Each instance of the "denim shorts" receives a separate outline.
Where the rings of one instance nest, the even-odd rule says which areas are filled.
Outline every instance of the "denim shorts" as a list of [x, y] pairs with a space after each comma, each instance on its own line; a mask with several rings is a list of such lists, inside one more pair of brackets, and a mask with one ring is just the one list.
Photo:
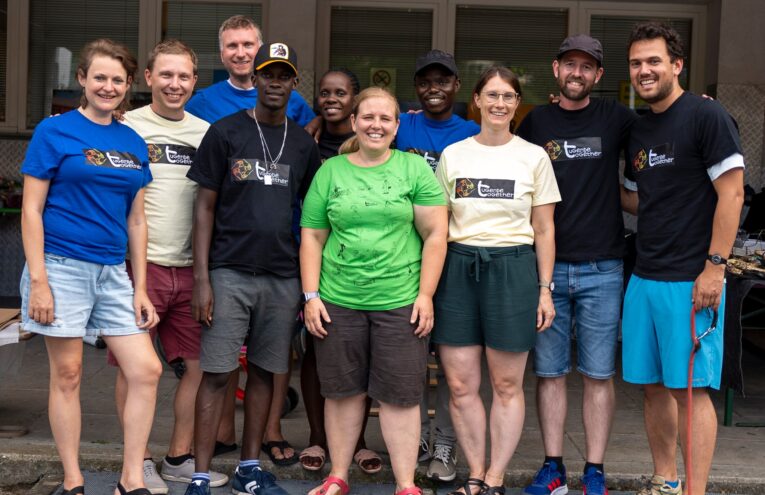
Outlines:
[[[689, 358], [692, 347], [690, 318], [693, 282], [668, 282], [649, 280], [633, 275], [630, 279], [625, 298], [622, 332], [623, 346], [623, 376], [625, 381], [638, 384], [662, 384], [668, 388], [683, 388], [687, 387]], [[720, 386], [723, 354], [723, 330], [725, 299], [725, 289], [723, 288], [716, 329], [700, 340], [700, 347], [695, 357], [692, 382], [694, 387], [711, 387], [718, 390]], [[696, 334], [701, 335], [710, 327], [712, 315], [711, 309], [703, 309], [695, 314]]]
[[576, 262], [555, 262], [553, 278], [556, 287], [552, 294], [556, 315], [551, 327], [537, 335], [534, 353], [534, 370], [538, 377], [557, 377], [565, 375], [571, 371], [571, 346], [572, 328], [576, 333], [577, 355], [577, 370], [582, 374], [594, 379], [606, 379], [615, 375], [615, 361], [623, 286], [623, 263], [621, 259]]
[[271, 373], [286, 373], [289, 369], [289, 362], [292, 338], [298, 329], [297, 319], [301, 304], [301, 287], [299, 278], [286, 278], [268, 274], [257, 274], [226, 268], [217, 268], [210, 271], [210, 281], [214, 299], [212, 327], [201, 327], [201, 342], [200, 366], [203, 371], [214, 373], [226, 373], [237, 369], [241, 345], [247, 345], [247, 361]]
[[22, 298], [22, 324], [24, 329], [31, 332], [54, 337], [81, 337], [89, 335], [118, 336], [136, 334], [146, 331], [137, 327], [133, 305], [133, 287], [127, 273], [125, 263], [114, 265], [106, 265], [77, 260], [53, 254], [46, 253], [44, 257], [48, 280], [54, 300], [54, 321], [48, 325], [38, 324], [28, 316], [30, 281], [28, 267], [24, 267], [20, 287]]

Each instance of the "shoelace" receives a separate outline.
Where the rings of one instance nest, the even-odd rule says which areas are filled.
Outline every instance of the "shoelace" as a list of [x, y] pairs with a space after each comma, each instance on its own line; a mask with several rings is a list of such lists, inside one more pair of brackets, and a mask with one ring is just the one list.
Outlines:
[[143, 468], [144, 466], [144, 478], [151, 478], [157, 475], [156, 468], [153, 462], [145, 462]]
[[452, 447], [448, 445], [436, 444], [434, 447], [433, 459], [441, 461], [445, 466], [449, 463], [451, 459]]
[[420, 450], [423, 451], [429, 451], [429, 447], [427, 441], [421, 438], [420, 441]]

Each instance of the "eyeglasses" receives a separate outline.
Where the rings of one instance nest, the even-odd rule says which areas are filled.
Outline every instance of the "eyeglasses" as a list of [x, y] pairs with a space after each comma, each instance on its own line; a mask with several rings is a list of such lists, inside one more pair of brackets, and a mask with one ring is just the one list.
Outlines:
[[517, 93], [513, 92], [499, 93], [492, 91], [489, 91], [481, 93], [485, 96], [489, 103], [494, 103], [498, 101], [501, 97], [504, 102], [510, 104], [517, 100], [521, 96]]

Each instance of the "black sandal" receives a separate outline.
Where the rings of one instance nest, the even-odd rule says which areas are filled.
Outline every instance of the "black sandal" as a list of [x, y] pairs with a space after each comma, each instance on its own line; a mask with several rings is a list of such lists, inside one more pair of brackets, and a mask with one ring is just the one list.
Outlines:
[[150, 491], [146, 488], [138, 488], [128, 492], [118, 481], [117, 488], [121, 495], [152, 495]]
[[65, 490], [62, 484], [62, 491], [61, 495], [84, 495], [85, 493], [84, 486], [78, 486], [73, 488], [69, 490]]
[[[483, 494], [488, 487], [483, 480], [475, 478], [468, 478], [462, 486], [447, 494], [448, 495], [476, 495]], [[479, 488], [478, 492], [473, 492], [471, 488], [475, 486]], [[464, 492], [458, 492], [459, 488], [463, 488]]]
[[481, 495], [505, 495], [505, 487], [503, 486], [493, 486], [491, 487], [484, 485], [484, 489], [481, 491]]

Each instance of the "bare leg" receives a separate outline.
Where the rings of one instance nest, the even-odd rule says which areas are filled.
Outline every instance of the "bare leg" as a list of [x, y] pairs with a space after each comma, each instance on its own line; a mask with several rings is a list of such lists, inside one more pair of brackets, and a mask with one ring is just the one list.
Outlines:
[[486, 473], [485, 468], [486, 444], [486, 412], [479, 394], [481, 378], [481, 358], [484, 348], [480, 346], [466, 346], [462, 347], [439, 345], [439, 353], [450, 391], [450, 412], [459, 443], [462, 449], [469, 467], [469, 478], [484, 479]]
[[313, 337], [307, 337], [306, 349], [301, 367], [301, 390], [305, 407], [310, 430], [309, 445], [318, 445], [324, 448], [327, 447], [326, 433], [324, 427], [324, 399], [320, 393], [320, 384], [317, 371], [316, 356], [314, 348]]
[[563, 455], [563, 447], [564, 429], [567, 412], [567, 395], [566, 376], [558, 377], [537, 377], [537, 395], [536, 399], [538, 411], [538, 417], [543, 440], [545, 456], [558, 457]]
[[[118, 366], [117, 370], [117, 374], [115, 386], [115, 399], [118, 418], [120, 425], [124, 433], [124, 421], [123, 419], [125, 404], [127, 396], [127, 381], [121, 369]], [[151, 458], [151, 453], [147, 447], [144, 453], [144, 458]]]
[[220, 421], [217, 432], [216, 440], [228, 445], [236, 443], [235, 415], [236, 407], [236, 393], [239, 382], [239, 367], [230, 374], [225, 397], [223, 400], [223, 408]]
[[105, 336], [104, 339], [120, 365], [121, 370], [126, 380], [127, 392], [122, 414], [124, 435], [124, 457], [120, 483], [129, 491], [144, 486], [143, 469], [143, 461], [153, 421], [157, 394], [157, 387], [162, 371], [162, 366], [155, 352], [148, 332], [124, 336]]
[[82, 338], [63, 338], [46, 336], [45, 341], [48, 354], [50, 369], [50, 386], [48, 407], [50, 425], [59, 456], [62, 462], [64, 473], [63, 486], [68, 489], [83, 485], [84, 479], [79, 467], [78, 458], [81, 428], [80, 387], [82, 368]]
[[649, 445], [652, 453], [655, 474], [662, 476], [667, 480], [678, 480], [676, 461], [676, 454], [678, 430], [678, 421], [677, 402], [663, 385], [655, 384], [644, 385], [645, 396], [644, 401], [644, 417]]
[[224, 408], [224, 402], [227, 397], [227, 390], [231, 375], [237, 376], [237, 373], [215, 373], [203, 372], [196, 399], [195, 406], [194, 436], [195, 464], [196, 471], [202, 473], [209, 472], [210, 462], [214, 451], [216, 436]]
[[489, 370], [493, 388], [493, 399], [490, 418], [491, 456], [489, 468], [486, 473], [485, 482], [490, 486], [502, 486], [504, 481], [504, 474], [516, 448], [522, 432], [525, 415], [525, 402], [523, 388], [523, 378], [528, 352], [508, 352], [487, 348], [486, 353]]
[[248, 374], [245, 395], [245, 418], [241, 456], [241, 460], [250, 460], [259, 458], [267, 421], [273, 395], [274, 381], [274, 374], [248, 362]]
[[582, 405], [586, 444], [586, 461], [597, 464], [603, 463], [612, 425], [615, 403], [615, 396], [613, 384], [613, 379], [599, 380], [583, 376], [583, 401]]
[[174, 412], [175, 420], [167, 455], [173, 457], [181, 456], [192, 452], [194, 433], [194, 406], [202, 375], [198, 359], [184, 359], [185, 371], [176, 390], [174, 404]]
[[[717, 429], [717, 419], [715, 410], [706, 388], [694, 388], [692, 403], [692, 478], [692, 493], [687, 491], [687, 495], [704, 495], [716, 443]], [[680, 426], [681, 447], [686, 455], [687, 435], [686, 427], [687, 401], [687, 391], [683, 389], [670, 389], [671, 394], [677, 402], [678, 408], [678, 418]], [[686, 466], [686, 474], [688, 471], [688, 466]]]
[[[358, 438], [363, 421], [366, 394], [361, 394], [340, 399], [325, 399], [325, 424], [329, 446], [330, 455], [332, 459], [330, 475], [347, 481], [349, 477], [349, 470], [354, 452], [354, 443]], [[326, 495], [337, 495], [340, 491], [338, 486], [332, 485]], [[321, 487], [317, 487], [310, 491], [308, 495], [315, 495]]]
[[[285, 401], [287, 396], [291, 374], [291, 369], [287, 373], [277, 374], [273, 374], [273, 395], [270, 406], [264, 439], [265, 442], [274, 441], [282, 441], [284, 438], [281, 429], [281, 418]], [[283, 454], [280, 448], [272, 448], [272, 453], [276, 459], [289, 459], [295, 457], [295, 451], [291, 448], [285, 448]]]
[[412, 406], [399, 406], [386, 403], [380, 403], [380, 420], [381, 430], [390, 456], [392, 469], [396, 483], [395, 492], [414, 486], [414, 475], [417, 464], [417, 457], [420, 434], [420, 412], [419, 403]]

